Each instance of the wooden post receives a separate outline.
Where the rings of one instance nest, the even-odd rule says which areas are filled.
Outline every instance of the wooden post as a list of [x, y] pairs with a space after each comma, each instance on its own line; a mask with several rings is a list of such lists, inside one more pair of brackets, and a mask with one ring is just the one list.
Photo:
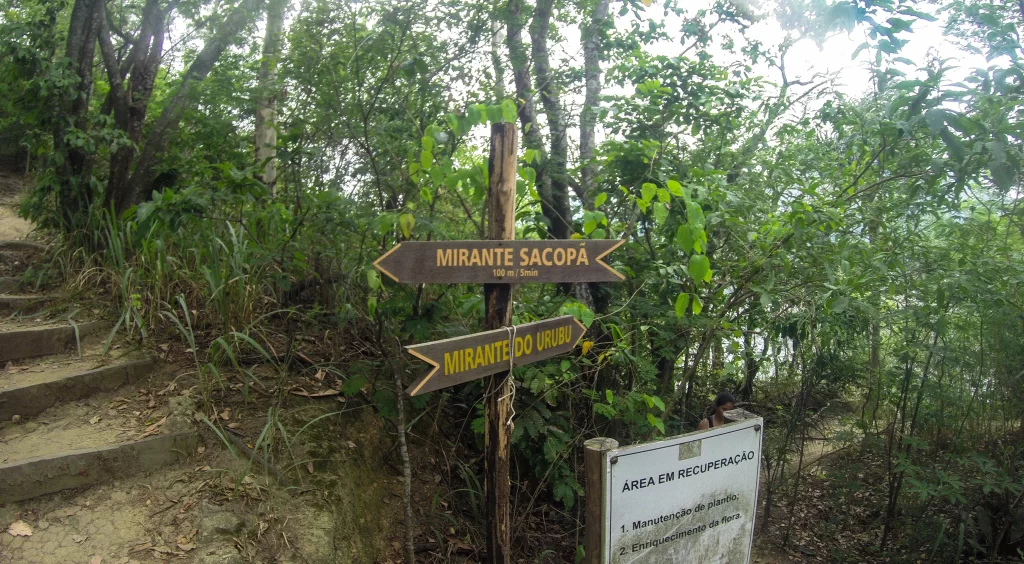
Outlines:
[[616, 449], [619, 445], [617, 441], [612, 438], [591, 438], [584, 443], [585, 485], [585, 535], [584, 540], [585, 564], [600, 564], [604, 539], [604, 519], [603, 515], [604, 479], [606, 474], [604, 464], [605, 452]]
[[[494, 564], [511, 564], [510, 535], [511, 531], [509, 470], [511, 429], [508, 424], [511, 411], [511, 393], [513, 384], [508, 370], [489, 377], [485, 389], [485, 502], [487, 514], [487, 562]], [[513, 240], [515, 236], [514, 217], [517, 171], [518, 134], [515, 123], [496, 123], [492, 125], [489, 162], [488, 223], [488, 240]], [[511, 284], [485, 284], [486, 329], [496, 329], [512, 325]]]

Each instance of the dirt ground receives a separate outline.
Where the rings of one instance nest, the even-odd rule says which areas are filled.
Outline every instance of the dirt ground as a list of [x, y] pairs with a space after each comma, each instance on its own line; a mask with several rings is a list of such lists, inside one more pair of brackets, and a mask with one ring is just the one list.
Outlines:
[[16, 207], [18, 199], [23, 189], [23, 179], [15, 173], [7, 172], [0, 170], [0, 240], [22, 239], [32, 231], [33, 227], [31, 223], [16, 216]]

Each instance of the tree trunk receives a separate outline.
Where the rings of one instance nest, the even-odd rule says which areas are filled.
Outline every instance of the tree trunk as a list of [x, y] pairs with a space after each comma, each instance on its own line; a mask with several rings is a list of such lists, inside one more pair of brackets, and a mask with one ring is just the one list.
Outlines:
[[[118, 62], [110, 38], [110, 30], [106, 18], [102, 18], [99, 42], [110, 86], [107, 104], [113, 113], [115, 123], [133, 143], [117, 148], [110, 158], [110, 168], [104, 206], [122, 212], [130, 206], [130, 193], [128, 186], [131, 165], [136, 155], [136, 147], [141, 139], [148, 109], [148, 103], [154, 87], [161, 60], [165, 26], [165, 12], [160, 10], [158, 0], [147, 0], [143, 13], [139, 34], [123, 64]], [[130, 74], [130, 80], [126, 89], [124, 78]], [[167, 10], [173, 9], [174, 2]]]
[[253, 15], [262, 9], [263, 0], [243, 0], [225, 19], [221, 26], [206, 43], [184, 74], [179, 86], [154, 124], [128, 183], [132, 205], [140, 203], [149, 197], [152, 192], [156, 166], [162, 157], [179, 125], [195, 86], [206, 78], [219, 58], [245, 27], [251, 23]]
[[547, 119], [549, 131], [550, 151], [545, 167], [546, 177], [550, 179], [550, 195], [545, 207], [542, 202], [543, 211], [549, 223], [549, 232], [555, 239], [568, 239], [572, 232], [572, 219], [568, 192], [569, 186], [567, 170], [568, 152], [568, 140], [561, 104], [551, 71], [547, 43], [552, 15], [554, 0], [538, 0], [530, 29], [534, 71], [541, 100]]
[[258, 91], [255, 121], [255, 144], [257, 166], [262, 167], [258, 178], [270, 188], [271, 196], [276, 193], [275, 187], [277, 176], [276, 146], [277, 138], [277, 105], [281, 90], [277, 80], [277, 67], [280, 57], [284, 23], [285, 3], [281, 0], [269, 0], [267, 7], [267, 20], [262, 57], [258, 80]]
[[588, 209], [592, 208], [597, 174], [599, 170], [597, 163], [593, 162], [596, 143], [596, 125], [598, 116], [601, 87], [601, 74], [600, 59], [601, 33], [608, 15], [609, 0], [598, 0], [588, 23], [581, 26], [581, 39], [583, 43], [585, 94], [583, 106], [580, 115], [580, 148], [581, 180], [578, 195], [584, 207]]
[[[507, 5], [508, 15], [506, 40], [516, 93], [516, 97], [519, 101], [518, 114], [525, 148], [536, 153], [531, 165], [536, 174], [535, 185], [541, 201], [542, 213], [547, 220], [556, 215], [551, 206], [551, 180], [546, 173], [547, 157], [544, 142], [537, 119], [536, 110], [533, 99], [533, 89], [530, 74], [529, 55], [522, 38], [525, 17], [522, 13], [523, 4], [521, 0], [509, 0]], [[549, 231], [554, 226], [548, 225]]]
[[103, 11], [103, 0], [75, 0], [70, 17], [65, 55], [69, 62], [68, 70], [76, 78], [71, 94], [63, 97], [58, 104], [53, 130], [56, 170], [59, 181], [58, 203], [63, 221], [67, 227], [74, 226], [82, 211], [88, 209], [92, 198], [90, 180], [93, 156], [79, 144], [68, 141], [72, 135], [85, 135], [89, 128], [88, 111], [93, 89], [93, 73], [97, 36]]

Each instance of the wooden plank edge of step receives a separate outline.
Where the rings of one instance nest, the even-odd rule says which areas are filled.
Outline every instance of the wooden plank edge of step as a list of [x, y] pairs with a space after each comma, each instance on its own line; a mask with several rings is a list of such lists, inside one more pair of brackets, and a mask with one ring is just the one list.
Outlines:
[[14, 387], [0, 391], [0, 421], [10, 420], [15, 414], [24, 417], [35, 416], [58, 403], [81, 399], [98, 392], [112, 391], [126, 384], [131, 384], [137, 381], [139, 377], [151, 371], [155, 365], [154, 358], [142, 358], [70, 374], [48, 381]]
[[139, 473], [150, 471], [184, 460], [194, 454], [199, 436], [194, 432], [182, 432], [155, 436], [133, 442], [76, 450], [18, 461], [13, 463], [0, 465], [0, 504], [21, 501], [69, 489], [90, 486]]
[[[76, 335], [75, 326], [69, 325], [19, 329], [11, 331], [0, 332], [0, 362], [43, 356], [62, 353], [76, 345]], [[91, 321], [77, 324], [79, 340], [110, 327], [109, 321]]]
[[42, 244], [30, 241], [20, 240], [0, 240], [0, 250], [5, 251], [19, 251], [40, 252], [45, 250], [46, 246]]

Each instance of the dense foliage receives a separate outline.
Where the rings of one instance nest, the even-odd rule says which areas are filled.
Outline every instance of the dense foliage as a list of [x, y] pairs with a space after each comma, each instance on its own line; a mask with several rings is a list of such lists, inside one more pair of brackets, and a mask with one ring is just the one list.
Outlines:
[[[953, 562], [968, 557], [1016, 557], [1024, 547], [1024, 441], [1024, 194], [1021, 190], [1024, 83], [1021, 5], [1003, 0], [800, 1], [758, 7], [722, 0], [697, 8], [671, 0], [491, 2], [281, 0], [6, 0], [0, 22], [0, 152], [36, 175], [24, 215], [59, 232], [77, 265], [93, 267], [79, 284], [106, 289], [121, 307], [119, 329], [140, 338], [174, 320], [199, 334], [196, 362], [210, 374], [234, 358], [224, 336], [289, 334], [296, 315], [344, 334], [368, 335], [378, 359], [389, 356], [394, 337], [406, 344], [476, 331], [484, 313], [479, 287], [400, 286], [380, 278], [370, 265], [381, 252], [401, 240], [479, 239], [485, 232], [488, 122], [519, 122], [522, 142], [516, 210], [518, 238], [617, 238], [626, 241], [611, 261], [628, 279], [622, 284], [524, 285], [515, 290], [515, 320], [522, 322], [571, 312], [589, 326], [588, 338], [573, 357], [516, 369], [515, 486], [520, 519], [541, 503], [572, 510], [581, 494], [580, 444], [598, 434], [626, 442], [693, 429], [716, 392], [729, 389], [768, 421], [762, 523], [801, 495], [800, 447], [817, 425], [842, 430], [852, 448], [869, 454], [846, 479], [883, 487], [873, 498], [866, 551]], [[845, 95], [833, 75], [795, 76], [786, 56], [837, 35], [866, 38], [854, 54], [872, 77], [860, 96]], [[472, 384], [432, 394], [414, 407], [480, 423], [482, 386]], [[945, 42], [922, 61], [904, 56], [916, 28], [945, 23]], [[972, 69], [948, 58], [952, 52], [978, 54], [987, 64]], [[396, 395], [374, 395], [389, 416]], [[854, 497], [861, 486], [847, 486], [835, 495]]]

